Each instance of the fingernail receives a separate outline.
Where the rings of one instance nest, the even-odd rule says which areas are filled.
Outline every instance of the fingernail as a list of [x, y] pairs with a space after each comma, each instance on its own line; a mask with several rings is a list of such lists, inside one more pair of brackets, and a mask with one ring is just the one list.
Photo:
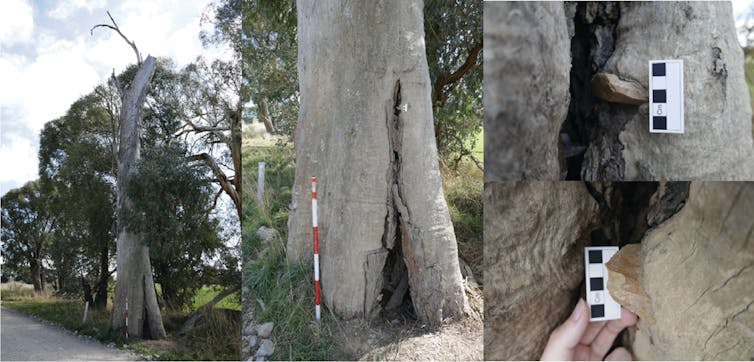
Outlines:
[[570, 317], [571, 320], [575, 322], [580, 320], [583, 316], [584, 312], [584, 307], [585, 301], [581, 298], [575, 307]]

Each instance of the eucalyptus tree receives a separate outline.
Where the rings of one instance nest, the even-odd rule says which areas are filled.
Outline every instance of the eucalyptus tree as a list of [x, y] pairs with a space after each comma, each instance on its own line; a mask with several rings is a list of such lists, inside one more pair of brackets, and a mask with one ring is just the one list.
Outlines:
[[367, 318], [382, 310], [389, 310], [404, 305], [415, 311], [417, 318], [435, 325], [446, 319], [462, 317], [469, 312], [459, 267], [457, 245], [447, 205], [443, 195], [433, 123], [431, 85], [425, 47], [423, 5], [421, 1], [354, 2], [347, 0], [323, 2], [300, 0], [298, 4], [298, 62], [301, 102], [296, 133], [296, 170], [286, 255], [293, 261], [311, 261], [311, 211], [310, 181], [312, 176], [318, 176], [319, 234], [325, 242], [320, 245], [322, 292], [324, 303], [334, 312], [346, 318]]
[[12, 189], [2, 196], [2, 228], [0, 232], [2, 236], [2, 256], [5, 263], [10, 265], [17, 271], [28, 271], [35, 291], [44, 291], [44, 280], [43, 261], [48, 257], [51, 232], [57, 220], [56, 216], [50, 212], [49, 199], [40, 189], [39, 181], [31, 181], [16, 189]]

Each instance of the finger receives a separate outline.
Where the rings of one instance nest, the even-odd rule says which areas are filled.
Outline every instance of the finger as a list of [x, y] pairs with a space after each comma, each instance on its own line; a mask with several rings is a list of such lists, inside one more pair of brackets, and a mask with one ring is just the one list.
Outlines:
[[591, 347], [594, 353], [599, 356], [603, 356], [608, 352], [617, 336], [622, 330], [628, 326], [635, 325], [637, 321], [637, 318], [635, 314], [624, 308], [621, 309], [621, 319], [609, 321], [599, 333], [592, 343]]
[[633, 356], [631, 354], [627, 349], [623, 347], [620, 347], [609, 353], [605, 359], [607, 361], [631, 361], [633, 360]]
[[592, 358], [592, 351], [591, 349], [588, 345], [580, 344], [576, 346], [574, 350], [573, 361], [584, 361], [593, 360], [596, 358]]
[[551, 333], [548, 343], [542, 356], [542, 360], [572, 360], [574, 353], [574, 349], [578, 344], [588, 324], [588, 319], [587, 315], [588, 311], [584, 300], [580, 299], [568, 319]]
[[606, 324], [606, 321], [599, 321], [597, 322], [590, 322], [580, 341], [580, 343], [588, 346], [593, 342], [596, 337]]

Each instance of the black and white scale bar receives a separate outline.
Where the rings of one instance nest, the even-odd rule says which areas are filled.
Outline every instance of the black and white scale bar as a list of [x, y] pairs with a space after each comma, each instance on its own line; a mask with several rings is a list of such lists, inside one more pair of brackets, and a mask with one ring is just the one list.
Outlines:
[[609, 247], [585, 247], [586, 300], [590, 310], [590, 321], [599, 321], [621, 319], [621, 307], [610, 295], [607, 290], [607, 281], [608, 277], [605, 265], [614, 254], [618, 252], [619, 248], [614, 246]]
[[649, 126], [650, 133], [684, 133], [684, 123], [683, 64], [683, 60], [651, 60], [649, 63], [649, 83], [650, 87], [649, 94], [650, 99]]

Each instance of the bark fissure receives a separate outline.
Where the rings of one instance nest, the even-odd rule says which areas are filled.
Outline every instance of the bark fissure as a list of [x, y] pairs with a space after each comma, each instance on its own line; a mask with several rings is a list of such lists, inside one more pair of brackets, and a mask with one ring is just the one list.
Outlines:
[[403, 110], [400, 80], [397, 80], [394, 87], [392, 100], [388, 103], [391, 108], [386, 113], [387, 128], [389, 143], [390, 166], [388, 172], [388, 179], [389, 187], [387, 195], [387, 211], [385, 219], [385, 227], [382, 239], [382, 246], [389, 251], [383, 269], [383, 284], [380, 298], [380, 305], [383, 311], [390, 314], [391, 319], [395, 312], [405, 317], [416, 318], [410, 295], [409, 271], [406, 264], [403, 246], [409, 244], [410, 215], [402, 197], [402, 174], [401, 169], [402, 123], [401, 114]]
[[[561, 127], [561, 164], [564, 168], [561, 173], [561, 177], [569, 180], [590, 179], [623, 179], [625, 172], [624, 161], [621, 154], [623, 147], [618, 138], [629, 118], [619, 116], [626, 112], [633, 113], [638, 112], [638, 108], [634, 106], [621, 105], [597, 99], [591, 87], [591, 80], [594, 75], [603, 71], [608, 60], [613, 54], [617, 37], [617, 25], [620, 19], [620, 5], [614, 1], [603, 3], [588, 3], [568, 4], [577, 7], [573, 18], [574, 34], [571, 40], [570, 104], [567, 116]], [[589, 158], [598, 158], [597, 164], [590, 163]]]

